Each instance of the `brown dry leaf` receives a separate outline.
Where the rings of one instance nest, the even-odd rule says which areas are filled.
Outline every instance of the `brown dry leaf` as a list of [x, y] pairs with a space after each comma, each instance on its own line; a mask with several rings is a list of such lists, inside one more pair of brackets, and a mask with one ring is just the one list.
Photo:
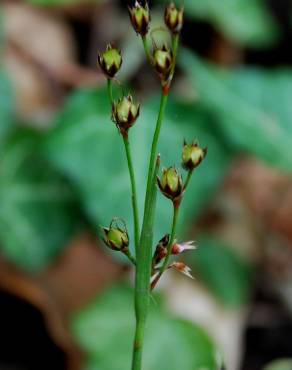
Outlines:
[[26, 120], [36, 120], [47, 121], [50, 115], [60, 101], [62, 91], [56, 80], [55, 74], [61, 69], [65, 69], [65, 66], [74, 64], [76, 57], [74, 41], [71, 30], [63, 19], [58, 17], [54, 14], [19, 3], [4, 2], [3, 12], [6, 42], [6, 49], [4, 55], [4, 65], [9, 74], [15, 89], [19, 114]]
[[264, 164], [254, 160], [244, 160], [236, 163], [229, 179], [229, 189], [234, 188], [250, 208], [254, 215], [259, 218], [262, 224], [269, 230], [279, 234], [291, 241], [292, 239], [292, 177], [284, 174], [277, 170], [266, 166]]
[[80, 309], [96, 296], [96, 294], [102, 290], [112, 282], [118, 278], [122, 272], [123, 268], [107, 255], [97, 248], [97, 241], [89, 236], [82, 236], [74, 241], [65, 251], [58, 261], [46, 271], [42, 275], [42, 280], [48, 289], [59, 303], [67, 316]]
[[11, 3], [9, 2], [4, 4], [5, 30], [7, 38], [12, 41], [28, 53], [38, 61], [52, 70], [57, 69], [61, 66], [72, 63], [75, 59], [76, 52], [72, 32], [66, 21], [55, 13], [19, 3]]

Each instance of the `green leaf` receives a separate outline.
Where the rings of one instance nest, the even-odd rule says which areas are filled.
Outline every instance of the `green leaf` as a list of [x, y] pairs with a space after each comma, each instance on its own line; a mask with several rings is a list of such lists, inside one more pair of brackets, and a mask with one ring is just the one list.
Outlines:
[[74, 203], [74, 198], [72, 192], [56, 172], [52, 170], [46, 161], [40, 157], [39, 144], [42, 138], [33, 132], [20, 131], [7, 142], [0, 152], [0, 238], [1, 248], [6, 257], [19, 266], [31, 272], [37, 272], [51, 262], [57, 253], [61, 251], [72, 236], [77, 224]]
[[14, 99], [11, 85], [4, 71], [0, 70], [0, 149], [3, 144], [7, 135], [12, 128], [12, 123], [14, 104]]
[[292, 72], [288, 70], [281, 70], [270, 72], [263, 71], [251, 68], [241, 68], [230, 71], [222, 69], [203, 61], [189, 51], [183, 50], [181, 54], [180, 63], [189, 77], [192, 84], [196, 89], [198, 97], [197, 103], [215, 114], [217, 118], [216, 124], [219, 130], [223, 133], [229, 144], [238, 150], [244, 150], [264, 160], [268, 163], [290, 172], [292, 168], [292, 128], [291, 124], [292, 108], [291, 102], [292, 88]]
[[[122, 217], [131, 225], [132, 215], [130, 196], [130, 183], [122, 140], [110, 118], [110, 108], [105, 90], [97, 91], [90, 90], [77, 92], [69, 101], [55, 128], [49, 137], [46, 149], [48, 156], [54, 165], [62, 171], [78, 186], [85, 207], [92, 220], [96, 225], [101, 224], [108, 225], [113, 216]], [[191, 106], [171, 101], [167, 109], [167, 117], [163, 128], [158, 151], [162, 154], [162, 165], [167, 166], [180, 163], [183, 139], [199, 139], [202, 145], [208, 145], [210, 150], [207, 159], [196, 172], [192, 183], [184, 201], [181, 222], [181, 230], [185, 230], [205, 206], [223, 178], [229, 161], [229, 154], [220, 146], [215, 138], [207, 131], [208, 119], [204, 114]], [[135, 126], [131, 129], [130, 138], [136, 173], [140, 213], [142, 213], [149, 155], [152, 137], [155, 125], [159, 98], [155, 99], [154, 103], [143, 104], [140, 118]], [[165, 233], [169, 232], [171, 208], [170, 201], [159, 194], [157, 211], [155, 240], [160, 239]]]
[[291, 370], [292, 368], [292, 359], [280, 359], [282, 360], [277, 360], [273, 362], [264, 368], [264, 370]]
[[[279, 35], [279, 30], [277, 26], [268, 11], [267, 6], [263, 0], [203, 0], [184, 0], [185, 12], [188, 17], [192, 17], [211, 22], [217, 29], [223, 33], [226, 38], [235, 42], [253, 47], [266, 47], [276, 41]], [[166, 4], [169, 1], [164, 0]]]
[[[133, 290], [124, 286], [117, 286], [112, 288], [99, 297], [88, 307], [73, 317], [72, 326], [75, 337], [88, 356], [87, 370], [126, 370], [130, 368], [132, 347], [134, 332]], [[144, 368], [148, 370], [175, 370], [179, 369], [190, 370], [197, 370], [201, 369], [216, 370], [216, 352], [214, 346], [209, 338], [202, 329], [195, 325], [172, 316], [159, 305], [153, 304], [149, 314], [145, 340], [145, 348], [143, 358]]]
[[220, 302], [229, 307], [236, 307], [248, 303], [252, 269], [248, 262], [244, 260], [229, 247], [227, 247], [224, 243], [206, 236], [200, 236], [197, 238], [199, 247], [197, 251], [190, 255], [194, 269], [194, 275], [198, 274], [201, 279]]

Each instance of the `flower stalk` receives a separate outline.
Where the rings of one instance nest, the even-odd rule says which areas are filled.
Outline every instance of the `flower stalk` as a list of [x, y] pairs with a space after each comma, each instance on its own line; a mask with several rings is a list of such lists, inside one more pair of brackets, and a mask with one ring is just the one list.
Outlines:
[[[175, 71], [179, 41], [179, 35], [183, 25], [184, 9], [177, 9], [173, 2], [165, 8], [164, 19], [172, 38], [171, 47], [165, 45], [157, 47], [154, 41], [154, 47], [151, 51], [147, 39], [151, 18], [147, 2], [143, 6], [138, 0], [129, 9], [130, 20], [135, 31], [141, 38], [147, 60], [159, 78], [161, 86], [160, 104], [152, 141], [149, 158], [142, 227], [140, 231], [136, 181], [129, 137], [129, 131], [136, 122], [140, 112], [140, 104], [134, 102], [132, 95], [124, 96], [116, 101], [113, 96], [112, 83], [123, 62], [121, 52], [110, 45], [107, 46], [106, 51], [98, 55], [98, 64], [107, 78], [107, 89], [112, 111], [112, 119], [123, 139], [131, 186], [131, 197], [134, 226], [135, 258], [131, 253], [129, 248], [130, 242], [126, 226], [111, 223], [110, 228], [103, 228], [104, 240], [107, 246], [113, 250], [122, 252], [135, 266], [135, 312], [136, 322], [132, 361], [132, 370], [141, 370], [145, 330], [149, 308], [151, 292], [155, 287], [163, 274], [167, 269], [173, 268], [190, 276], [190, 269], [181, 262], [169, 263], [172, 255], [178, 255], [184, 251], [194, 249], [191, 242], [177, 244], [176, 235], [180, 207], [183, 196], [190, 182], [194, 170], [205, 157], [206, 150], [199, 148], [196, 142], [189, 144], [184, 143], [182, 159], [182, 166], [188, 173], [185, 183], [175, 167], [171, 167], [164, 170], [160, 180], [157, 175], [160, 167], [160, 157], [158, 150], [159, 139], [165, 116], [166, 108], [173, 78]], [[157, 190], [158, 186], [164, 196], [172, 201], [173, 210], [171, 232], [161, 239], [153, 255], [153, 234], [155, 217]]]
[[[128, 135], [123, 135], [123, 140], [127, 161], [131, 185], [131, 189], [132, 193], [131, 197], [133, 213], [134, 225], [135, 250], [137, 251], [139, 243], [140, 230], [139, 221], [139, 214], [137, 196], [137, 189], [134, 170], [131, 151]], [[114, 106], [114, 102], [112, 84], [112, 80], [107, 78], [107, 87], [109, 99], [112, 107]], [[128, 258], [133, 262], [132, 258], [127, 255]]]

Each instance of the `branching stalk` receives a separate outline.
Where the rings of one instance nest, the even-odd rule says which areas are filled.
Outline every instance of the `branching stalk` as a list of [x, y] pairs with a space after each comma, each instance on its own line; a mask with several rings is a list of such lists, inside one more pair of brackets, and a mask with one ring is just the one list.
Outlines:
[[141, 370], [142, 362], [142, 353], [144, 341], [144, 336], [146, 321], [149, 309], [150, 291], [151, 263], [152, 255], [153, 233], [153, 229], [156, 201], [157, 188], [155, 184], [156, 180], [156, 176], [158, 172], [160, 164], [160, 158], [158, 155], [156, 162], [156, 164], [152, 178], [152, 182], [150, 185], [153, 189], [144, 217], [140, 245], [137, 252], [137, 259], [135, 283], [135, 304], [136, 326], [135, 337], [133, 349], [133, 353], [132, 370]]
[[164, 118], [166, 105], [167, 105], [168, 95], [164, 95], [162, 92], [161, 96], [159, 112], [155, 130], [153, 138], [149, 163], [147, 183], [145, 202], [144, 209], [144, 219], [146, 214], [146, 210], [149, 204], [149, 199], [151, 198], [151, 194], [156, 183], [156, 179], [155, 178], [153, 183], [153, 174], [155, 163], [155, 159], [157, 154], [157, 150], [158, 142], [163, 121]]
[[[131, 194], [132, 204], [134, 224], [134, 234], [135, 244], [136, 254], [138, 249], [140, 232], [139, 219], [139, 215], [137, 199], [137, 190], [134, 170], [129, 140], [127, 136], [123, 135], [123, 140], [126, 154], [129, 173], [131, 185], [131, 189], [132, 195]], [[111, 79], [107, 79], [108, 94], [111, 105], [115, 104], [114, 103], [112, 87], [112, 83]]]
[[187, 178], [184, 185], [184, 191], [186, 190], [190, 182], [193, 172], [193, 170], [192, 170], [188, 172]]
[[150, 65], [152, 65], [151, 52], [150, 54], [149, 46], [147, 42], [147, 37], [145, 36], [140, 37], [142, 38], [143, 45], [146, 56], [148, 61]]
[[113, 94], [112, 85], [112, 81], [111, 79], [107, 79], [107, 85], [108, 95], [111, 106], [113, 105], [114, 101]]
[[122, 253], [124, 253], [124, 254], [130, 261], [135, 267], [136, 265], [136, 260], [134, 256], [133, 256], [129, 250], [126, 251]]
[[[136, 328], [133, 355], [132, 370], [141, 370], [142, 362], [142, 352], [144, 337], [145, 326], [149, 308], [150, 290], [151, 267], [152, 255], [153, 233], [153, 229], [157, 190], [156, 183], [156, 178], [158, 171], [160, 162], [159, 158], [155, 161], [160, 133], [164, 118], [169, 93], [169, 89], [174, 72], [178, 42], [178, 37], [174, 37], [173, 50], [174, 59], [170, 78], [167, 89], [162, 88], [159, 112], [151, 148], [149, 163], [145, 201], [144, 208], [144, 213], [142, 231], [140, 239], [140, 244], [137, 253], [136, 280], [135, 281], [135, 300]], [[142, 37], [144, 49], [148, 60], [151, 65], [151, 58], [146, 38]], [[173, 235], [175, 235], [178, 211], [176, 209], [173, 224]]]
[[124, 136], [123, 135], [123, 139], [127, 160], [129, 173], [130, 177], [132, 193], [131, 197], [132, 201], [133, 216], [134, 222], [134, 234], [135, 244], [136, 254], [138, 249], [139, 243], [140, 230], [139, 221], [139, 214], [137, 200], [137, 191], [135, 177], [133, 165], [131, 152], [130, 147], [130, 143], [128, 137]]
[[171, 84], [174, 75], [176, 64], [177, 58], [177, 54], [179, 42], [179, 34], [172, 36], [172, 45], [173, 61], [172, 68], [170, 74], [170, 79], [169, 83]]

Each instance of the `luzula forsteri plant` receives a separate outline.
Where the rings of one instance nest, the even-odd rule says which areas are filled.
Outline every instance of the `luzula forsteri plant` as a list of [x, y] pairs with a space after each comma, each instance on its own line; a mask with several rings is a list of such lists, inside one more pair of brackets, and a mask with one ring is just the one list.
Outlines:
[[[108, 228], [102, 228], [104, 241], [110, 249], [123, 253], [135, 266], [135, 304], [136, 328], [133, 349], [132, 370], [142, 370], [142, 354], [145, 326], [148, 313], [150, 295], [164, 272], [168, 269], [173, 268], [191, 277], [190, 268], [182, 262], [170, 262], [170, 258], [188, 250], [195, 249], [192, 242], [178, 243], [176, 239], [176, 229], [180, 206], [194, 170], [206, 156], [206, 149], [200, 148], [196, 141], [189, 144], [184, 142], [182, 152], [182, 167], [188, 172], [185, 182], [176, 167], [170, 167], [163, 170], [159, 177], [160, 157], [157, 153], [158, 142], [170, 90], [174, 74], [179, 40], [179, 35], [183, 25], [183, 8], [179, 9], [172, 3], [166, 7], [164, 17], [165, 23], [171, 34], [172, 46], [164, 45], [159, 47], [154, 43], [153, 50], [150, 50], [147, 40], [151, 18], [148, 5], [143, 5], [136, 1], [134, 6], [129, 8], [130, 19], [135, 32], [141, 37], [148, 62], [155, 71], [161, 83], [161, 101], [150, 154], [143, 218], [141, 232], [138, 212], [135, 176], [130, 145], [129, 131], [136, 122], [140, 113], [140, 104], [135, 101], [131, 95], [123, 96], [116, 101], [113, 96], [112, 83], [122, 64], [122, 56], [119, 50], [108, 44], [106, 51], [98, 55], [98, 64], [107, 78], [109, 99], [112, 107], [112, 119], [123, 139], [131, 183], [134, 232], [135, 256], [132, 255], [129, 248], [130, 242], [125, 222], [119, 219], [114, 219]], [[172, 202], [173, 208], [172, 226], [170, 234], [163, 237], [158, 243], [153, 254], [153, 229], [157, 188]]]

